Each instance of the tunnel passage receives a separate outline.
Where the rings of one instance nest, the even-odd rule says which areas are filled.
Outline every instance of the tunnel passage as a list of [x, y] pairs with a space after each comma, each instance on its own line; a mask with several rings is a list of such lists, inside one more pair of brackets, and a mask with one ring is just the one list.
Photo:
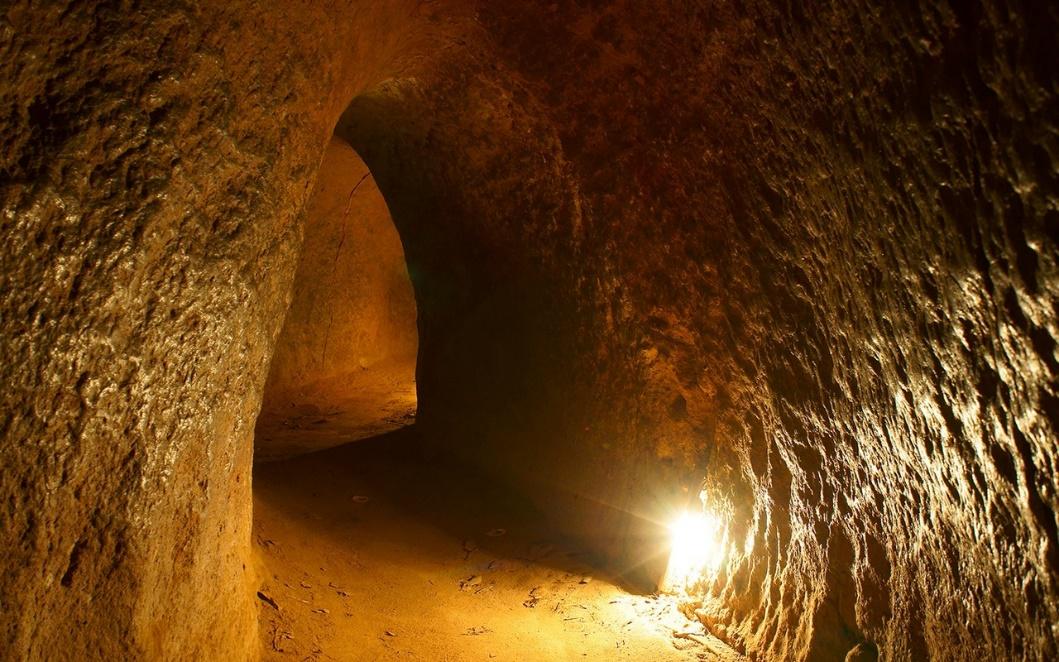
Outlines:
[[416, 410], [415, 370], [418, 344], [416, 306], [401, 241], [371, 172], [348, 144], [336, 136], [326, 148], [304, 222], [304, 237], [293, 285], [291, 302], [271, 362], [255, 433], [255, 461], [265, 461], [318, 450], [388, 432], [414, 422]]
[[[408, 138], [393, 134], [388, 119], [403, 120], [392, 81], [355, 98], [327, 147], [306, 213], [304, 234], [289, 310], [272, 359], [256, 430], [253, 535], [260, 579], [256, 589], [263, 660], [301, 659], [322, 652], [337, 659], [375, 660], [394, 655], [443, 660], [589, 655], [593, 659], [645, 659], [690, 662], [701, 659], [691, 650], [673, 649], [669, 634], [686, 622], [673, 598], [628, 591], [623, 577], [558, 528], [539, 506], [556, 502], [552, 480], [539, 481], [530, 493], [476, 457], [479, 434], [506, 447], [501, 452], [533, 452], [525, 436], [539, 429], [531, 425], [518, 438], [502, 430], [525, 421], [512, 413], [562, 389], [558, 378], [573, 331], [555, 319], [568, 300], [526, 266], [533, 247], [482, 237], [475, 227], [496, 220], [469, 209], [456, 179], [469, 174], [463, 165], [439, 170], [440, 154], [398, 163], [380, 155], [378, 149], [404, 155]], [[426, 420], [415, 426], [417, 347], [425, 385]], [[374, 163], [371, 173], [345, 139], [367, 150]], [[740, 658], [715, 639], [716, 661]], [[394, 202], [392, 222], [379, 188]], [[546, 378], [555, 389], [538, 388]]]
[[[1059, 201], [1054, 3], [1013, 0], [911, 3], [730, 0], [645, 3], [632, 0], [309, 2], [139, 3], [13, 0], [0, 9], [0, 306], [3, 566], [0, 570], [0, 651], [18, 659], [199, 659], [256, 657], [259, 598], [251, 527], [253, 428], [295, 278], [303, 215], [334, 127], [371, 166], [421, 274], [419, 412], [424, 435], [481, 466], [535, 501], [551, 520], [620, 562], [636, 553], [634, 521], [654, 504], [693, 504], [700, 487], [728, 530], [724, 561], [687, 593], [683, 614], [734, 648], [762, 660], [1056, 659], [1059, 654], [1059, 341]], [[484, 643], [489, 633], [452, 630], [453, 636]]]

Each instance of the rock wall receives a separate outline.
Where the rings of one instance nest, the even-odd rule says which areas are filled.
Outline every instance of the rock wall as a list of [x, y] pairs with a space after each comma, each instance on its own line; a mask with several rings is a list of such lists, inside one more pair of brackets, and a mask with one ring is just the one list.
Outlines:
[[1028, 2], [936, 3], [931, 7], [738, 2], [674, 3], [666, 10], [617, 1], [481, 6], [479, 35], [433, 80], [394, 80], [355, 101], [338, 126], [379, 176], [412, 260], [424, 266], [417, 287], [421, 311], [420, 420], [426, 431], [521, 486], [574, 533], [629, 570], [653, 556], [650, 541], [671, 510], [693, 500], [702, 477], [710, 505], [726, 516], [731, 544], [724, 567], [688, 607], [721, 637], [760, 659], [841, 659], [848, 654], [891, 659], [1048, 659], [1056, 655], [1059, 559], [1056, 517], [1057, 276], [1056, 79], [1046, 61], [1056, 12]]
[[252, 435], [268, 364], [291, 292], [302, 214], [336, 117], [356, 91], [411, 69], [408, 59], [444, 31], [445, 23], [414, 3], [303, 3], [295, 13], [285, 4], [238, 2], [14, 2], [0, 4], [0, 373], [0, 513], [0, 658], [14, 660], [231, 660], [257, 657], [252, 584], [249, 575]]
[[688, 611], [757, 659], [842, 659], [847, 653], [896, 659], [1054, 659], [1059, 619], [1056, 434], [1059, 429], [1057, 91], [1048, 52], [1059, 18], [1047, 4], [1015, 1], [883, 5], [722, 0], [651, 7], [630, 0], [447, 5], [319, 2], [293, 12], [234, 2], [138, 9], [115, 3], [8, 4], [0, 23], [2, 300], [2, 402], [5, 561], [0, 576], [2, 648], [9, 657], [238, 658], [248, 654], [250, 592], [244, 593], [252, 423], [294, 277], [302, 210], [333, 125], [373, 170], [405, 245], [420, 316], [419, 411], [424, 432], [526, 490], [566, 528], [635, 576], [657, 574], [657, 525], [705, 486], [709, 503], [726, 518], [732, 544], [719, 576], [699, 588]]
[[415, 376], [417, 347], [415, 300], [401, 243], [387, 208], [370, 172], [349, 145], [334, 137], [327, 147], [305, 218], [301, 255], [295, 275], [291, 304], [272, 358], [255, 436], [255, 460], [274, 459], [381, 434], [414, 422], [416, 410]]

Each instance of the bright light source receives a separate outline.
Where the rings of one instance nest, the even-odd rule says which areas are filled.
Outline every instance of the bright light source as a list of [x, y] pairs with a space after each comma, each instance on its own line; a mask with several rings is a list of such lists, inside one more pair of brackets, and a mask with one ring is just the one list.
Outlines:
[[660, 588], [664, 591], [671, 592], [683, 590], [707, 573], [713, 573], [720, 567], [724, 554], [722, 524], [719, 518], [711, 514], [699, 512], [685, 512], [670, 524], [671, 550], [666, 573]]

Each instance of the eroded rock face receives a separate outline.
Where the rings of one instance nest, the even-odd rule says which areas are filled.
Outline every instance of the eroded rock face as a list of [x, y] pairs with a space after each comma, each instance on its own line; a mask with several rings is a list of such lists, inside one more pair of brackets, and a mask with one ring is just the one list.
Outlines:
[[386, 205], [366, 165], [346, 143], [334, 137], [328, 146], [305, 217], [301, 255], [295, 276], [292, 300], [271, 363], [255, 437], [255, 458], [259, 461], [284, 457], [378, 435], [415, 422], [416, 403], [415, 378], [417, 342], [415, 301], [402, 247]]
[[879, 653], [887, 659], [1050, 658], [1057, 638], [1056, 352], [1056, 82], [1045, 62], [1056, 14], [1025, 3], [992, 3], [972, 11], [956, 3], [912, 10], [848, 4], [838, 8], [723, 2], [661, 10], [630, 1], [483, 7], [481, 54], [453, 59], [436, 81], [398, 80], [354, 102], [339, 127], [376, 172], [405, 238], [410, 261], [424, 264], [418, 288], [423, 325], [419, 389], [423, 427], [535, 494], [569, 528], [629, 565], [640, 559], [639, 520], [693, 497], [703, 474], [709, 503], [728, 516], [732, 546], [720, 577], [703, 588], [697, 616], [736, 646], [765, 659], [839, 659]]
[[[261, 3], [171, 3], [147, 8], [109, 2], [6, 3], [0, 9], [0, 349], [3, 390], [0, 394], [0, 531], [0, 658], [21, 660], [246, 659], [257, 657], [253, 585], [249, 576], [251, 438], [270, 356], [291, 292], [304, 207], [336, 117], [357, 90], [408, 69], [404, 56], [442, 28], [414, 3], [390, 2], [364, 8], [325, 2], [288, 7]], [[334, 22], [334, 13], [345, 11], [349, 21]]]
[[1, 24], [3, 77], [3, 354], [3, 475], [5, 558], [0, 580], [5, 648], [22, 657], [71, 656], [240, 657], [251, 639], [244, 581], [250, 430], [294, 276], [300, 217], [332, 125], [366, 159], [405, 242], [420, 318], [419, 414], [425, 432], [523, 488], [571, 532], [624, 566], [642, 562], [658, 517], [694, 498], [704, 476], [708, 500], [727, 518], [732, 546], [721, 574], [698, 592], [697, 616], [734, 645], [761, 659], [992, 659], [1056, 657], [1059, 616], [1056, 437], [1059, 432], [1057, 90], [1048, 52], [1059, 18], [1041, 2], [935, 3], [928, 7], [711, 2], [480, 3], [469, 22], [453, 7], [319, 5], [296, 15], [243, 5], [140, 13], [71, 3], [66, 15], [12, 5]]

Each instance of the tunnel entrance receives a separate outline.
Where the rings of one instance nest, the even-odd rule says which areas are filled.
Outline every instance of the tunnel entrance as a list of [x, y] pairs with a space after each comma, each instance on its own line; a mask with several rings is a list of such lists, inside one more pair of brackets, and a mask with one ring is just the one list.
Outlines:
[[366, 164], [347, 143], [335, 136], [327, 147], [313, 195], [305, 215], [303, 245], [295, 277], [292, 301], [272, 359], [256, 430], [255, 461], [266, 461], [285, 458], [382, 434], [414, 423], [417, 405], [415, 375], [418, 343], [415, 300], [401, 241], [384, 200]]

